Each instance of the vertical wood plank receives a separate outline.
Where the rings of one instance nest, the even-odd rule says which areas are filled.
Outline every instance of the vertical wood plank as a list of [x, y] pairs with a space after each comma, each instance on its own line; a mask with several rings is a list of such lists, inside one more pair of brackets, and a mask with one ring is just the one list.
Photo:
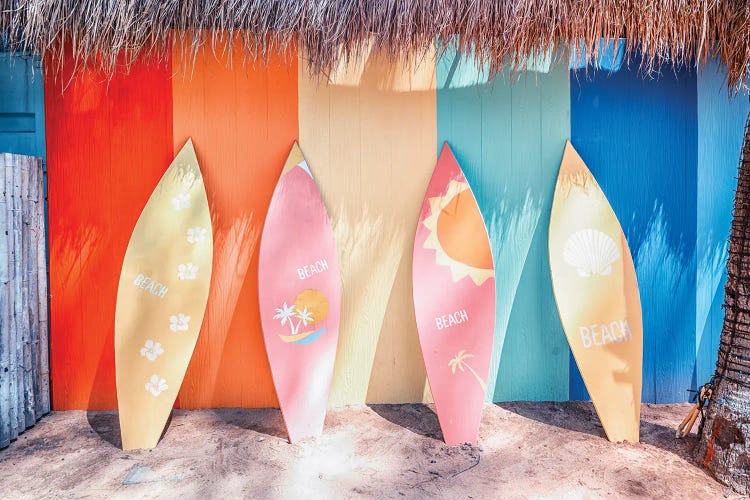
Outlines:
[[20, 173], [20, 190], [19, 197], [21, 204], [21, 210], [19, 214], [21, 243], [21, 265], [19, 266], [21, 287], [21, 313], [20, 324], [21, 348], [18, 354], [21, 367], [21, 374], [23, 389], [23, 410], [24, 420], [21, 430], [31, 426], [35, 423], [34, 406], [32, 355], [30, 301], [29, 296], [31, 288], [29, 278], [31, 273], [30, 236], [30, 229], [29, 216], [30, 212], [29, 199], [30, 179], [32, 162], [30, 156], [18, 157], [17, 167]]
[[37, 179], [41, 172], [39, 159], [28, 157], [29, 175], [27, 198], [26, 227], [28, 238], [26, 271], [28, 295], [29, 335], [28, 339], [29, 351], [28, 369], [29, 370], [31, 399], [30, 403], [30, 411], [36, 421], [41, 414], [39, 410], [39, 380], [38, 359], [37, 355], [40, 347], [38, 339], [39, 335], [38, 283], [37, 282], [38, 272], [37, 265], [38, 235], [37, 219], [36, 215], [38, 202]]
[[2, 192], [0, 196], [0, 448], [7, 446], [11, 438], [10, 408], [11, 404], [10, 377], [10, 362], [11, 348], [10, 344], [11, 322], [10, 301], [11, 287], [9, 261], [11, 247], [9, 243], [8, 220], [8, 206], [10, 195], [7, 189], [7, 164], [9, 160], [9, 155], [0, 153], [0, 188]]
[[300, 144], [319, 185], [336, 233], [343, 282], [341, 327], [333, 385], [329, 405], [362, 404], [366, 402], [413, 402], [422, 400], [426, 381], [414, 316], [411, 286], [411, 260], [414, 231], [425, 190], [436, 162], [435, 81], [434, 57], [429, 53], [418, 65], [408, 61], [390, 61], [384, 55], [370, 54], [366, 60], [353, 61], [330, 78], [337, 84], [328, 84], [310, 75], [301, 60], [299, 71]]
[[47, 245], [48, 235], [46, 217], [46, 205], [44, 171], [44, 164], [40, 160], [37, 169], [36, 189], [37, 197], [35, 223], [37, 239], [36, 257], [37, 281], [38, 325], [37, 348], [36, 354], [37, 360], [37, 379], [39, 384], [36, 410], [38, 416], [46, 414], [51, 410], [50, 401], [49, 341], [48, 300]]
[[13, 237], [12, 262], [12, 281], [13, 285], [12, 294], [13, 307], [12, 311], [11, 342], [12, 353], [11, 358], [11, 369], [13, 404], [11, 416], [13, 426], [12, 437], [17, 437], [19, 430], [24, 426], [23, 401], [23, 376], [20, 355], [22, 348], [21, 320], [22, 312], [21, 289], [22, 285], [21, 260], [21, 211], [20, 192], [21, 178], [17, 156], [11, 156], [11, 178], [12, 206], [10, 216], [11, 222], [10, 227]]

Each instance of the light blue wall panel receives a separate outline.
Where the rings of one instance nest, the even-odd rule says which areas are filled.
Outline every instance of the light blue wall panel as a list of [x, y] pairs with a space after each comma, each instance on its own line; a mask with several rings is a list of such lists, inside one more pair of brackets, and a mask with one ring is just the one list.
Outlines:
[[[586, 76], [571, 72], [571, 128], [572, 142], [594, 174], [608, 198], [623, 227], [635, 261], [643, 309], [644, 330], [643, 401], [663, 403], [687, 400], [686, 390], [692, 386], [695, 353], [696, 277], [697, 121], [696, 75], [690, 70], [666, 71], [656, 78], [645, 78], [637, 72], [637, 59], [630, 69], [625, 67], [615, 73], [599, 71]], [[575, 399], [588, 397], [571, 357], [571, 397]]]
[[727, 242], [730, 228], [737, 171], [743, 137], [744, 124], [750, 107], [747, 93], [731, 96], [727, 88], [725, 68], [715, 61], [710, 61], [697, 77], [698, 139], [696, 277], [696, 339], [695, 384], [700, 385], [708, 381], [714, 372], [720, 335], [723, 319], [723, 303], [726, 274]]
[[44, 99], [43, 80], [39, 58], [30, 56], [12, 56], [6, 53], [0, 53], [0, 152], [13, 153], [45, 157], [44, 118]]
[[[625, 53], [626, 39], [621, 39], [617, 40], [611, 39], [601, 39], [599, 44], [597, 56], [593, 66], [598, 70], [616, 72], [620, 69], [624, 60]], [[571, 50], [570, 63], [571, 70], [582, 70], [586, 69], [586, 46], [582, 41], [579, 46]]]
[[450, 50], [437, 63], [438, 148], [444, 140], [450, 143], [473, 189], [488, 227], [496, 266], [497, 308], [495, 342], [488, 394], [494, 400], [564, 400], [568, 398], [568, 347], [556, 310], [550, 279], [547, 252], [547, 236], [552, 196], [565, 141], [569, 135], [570, 119], [569, 96], [569, 74], [567, 64], [553, 66], [548, 73], [502, 74], [487, 82], [486, 73], [467, 58], [458, 58]]

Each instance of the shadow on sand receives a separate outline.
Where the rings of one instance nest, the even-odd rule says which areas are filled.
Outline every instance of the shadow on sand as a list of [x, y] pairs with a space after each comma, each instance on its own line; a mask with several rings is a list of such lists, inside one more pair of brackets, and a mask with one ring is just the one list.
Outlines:
[[252, 431], [287, 440], [288, 436], [280, 409], [268, 408], [259, 408], [250, 410], [241, 408], [222, 408], [208, 410], [219, 419], [231, 426], [242, 429]]
[[367, 406], [374, 412], [386, 420], [390, 422], [422, 436], [442, 441], [443, 437], [437, 415], [427, 404], [372, 404]]

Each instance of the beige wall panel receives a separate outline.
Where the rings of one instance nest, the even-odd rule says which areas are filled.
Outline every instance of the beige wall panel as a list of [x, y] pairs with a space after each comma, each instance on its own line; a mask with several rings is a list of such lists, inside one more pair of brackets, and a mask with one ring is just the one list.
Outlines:
[[315, 174], [334, 226], [340, 258], [343, 284], [341, 329], [330, 406], [385, 402], [421, 402], [425, 396], [426, 377], [416, 330], [411, 287], [411, 260], [414, 232], [425, 190], [436, 161], [436, 107], [434, 54], [428, 54], [413, 62], [392, 62], [371, 53], [365, 61], [354, 61], [324, 82], [312, 76], [301, 59], [299, 70], [299, 121], [300, 145]]

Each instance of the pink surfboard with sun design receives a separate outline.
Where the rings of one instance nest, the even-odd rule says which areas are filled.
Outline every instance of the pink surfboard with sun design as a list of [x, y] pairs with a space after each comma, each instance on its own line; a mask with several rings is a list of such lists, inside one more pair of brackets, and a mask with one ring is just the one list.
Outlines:
[[414, 303], [421, 346], [431, 390], [445, 442], [450, 446], [466, 442], [476, 444], [484, 399], [493, 343], [495, 316], [495, 284], [493, 260], [487, 230], [473, 194], [460, 167], [449, 146], [445, 143], [430, 181], [420, 215], [415, 238], [413, 258], [413, 285]]
[[292, 443], [322, 434], [333, 371], [339, 330], [341, 288], [338, 258], [333, 231], [320, 193], [299, 147], [295, 141], [272, 197], [262, 235], [259, 257], [259, 298], [261, 319], [265, 343], [273, 379], [289, 438]]

